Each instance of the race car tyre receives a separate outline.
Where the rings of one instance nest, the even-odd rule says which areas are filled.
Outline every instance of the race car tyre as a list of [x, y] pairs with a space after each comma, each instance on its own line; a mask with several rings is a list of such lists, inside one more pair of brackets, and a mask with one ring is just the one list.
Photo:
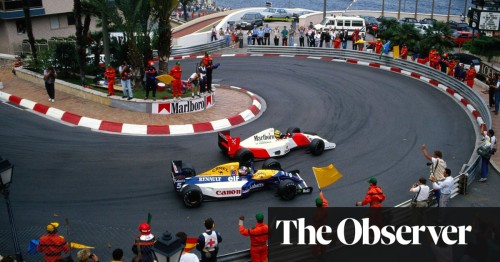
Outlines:
[[186, 207], [191, 208], [199, 207], [201, 204], [203, 200], [203, 195], [201, 190], [198, 186], [194, 185], [187, 185], [186, 187], [182, 189], [181, 194], [184, 203]]
[[262, 166], [262, 169], [279, 170], [281, 170], [281, 165], [277, 160], [273, 158], [270, 158], [265, 160]]
[[228, 148], [224, 146], [220, 143], [218, 143], [218, 145], [222, 153], [227, 156], [228, 154]]
[[186, 178], [187, 177], [191, 177], [196, 176], [196, 172], [194, 168], [189, 164], [183, 164], [182, 167], [182, 171]]
[[300, 128], [296, 127], [289, 127], [286, 132], [286, 134], [301, 133], [301, 132]]
[[322, 154], [325, 148], [325, 144], [323, 140], [316, 138], [312, 140], [309, 146], [309, 149], [312, 154], [316, 156]]
[[245, 148], [241, 148], [236, 152], [235, 157], [239, 162], [241, 166], [249, 166], [249, 163], [253, 160], [254, 156], [252, 152], [249, 150]]
[[294, 181], [290, 180], [281, 180], [278, 187], [278, 194], [282, 200], [288, 201], [294, 199], [297, 194], [297, 186]]

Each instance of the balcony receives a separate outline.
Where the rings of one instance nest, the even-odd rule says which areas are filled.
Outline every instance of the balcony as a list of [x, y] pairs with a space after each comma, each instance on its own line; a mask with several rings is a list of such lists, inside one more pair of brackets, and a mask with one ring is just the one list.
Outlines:
[[[24, 17], [23, 8], [23, 1], [19, 0], [0, 0], [0, 19], [19, 19]], [[31, 16], [45, 15], [45, 9], [44, 11], [42, 0], [30, 0], [28, 2], [30, 6], [30, 12]]]
[[[19, 0], [0, 0], [0, 11], [12, 11], [16, 10], [23, 9], [23, 1]], [[32, 0], [28, 1], [30, 8], [41, 8], [43, 7], [42, 0]]]

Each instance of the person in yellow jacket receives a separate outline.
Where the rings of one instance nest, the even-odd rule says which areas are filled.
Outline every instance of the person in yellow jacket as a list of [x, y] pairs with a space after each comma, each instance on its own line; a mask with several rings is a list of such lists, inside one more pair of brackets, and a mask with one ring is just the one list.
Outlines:
[[244, 228], [244, 216], [239, 216], [239, 231], [242, 235], [250, 237], [251, 247], [250, 246], [251, 262], [267, 262], [268, 248], [267, 244], [268, 240], [268, 225], [263, 222], [265, 216], [261, 213], [257, 213], [256, 218], [257, 222], [254, 228]]

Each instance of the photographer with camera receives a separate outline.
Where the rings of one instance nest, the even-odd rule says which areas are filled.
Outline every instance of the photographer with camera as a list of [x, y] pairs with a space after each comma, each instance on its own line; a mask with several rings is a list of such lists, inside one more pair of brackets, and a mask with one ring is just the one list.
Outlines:
[[429, 195], [430, 190], [428, 186], [426, 184], [426, 180], [424, 177], [420, 177], [418, 182], [413, 185], [409, 190], [409, 192], [416, 193], [411, 202], [411, 207], [428, 207], [428, 203], [427, 202]]
[[[430, 166], [430, 170], [431, 176], [430, 174], [429, 180], [434, 181], [444, 181], [445, 177], [443, 175], [447, 166], [446, 162], [442, 159], [442, 152], [438, 150], [437, 150], [433, 152], [433, 156], [431, 157], [428, 152], [425, 144], [422, 144], [421, 148], [423, 152], [424, 156], [427, 160], [431, 161], [432, 162], [427, 164]], [[438, 206], [439, 208], [440, 204], [439, 200], [441, 196], [441, 191], [438, 187], [433, 189], [434, 194], [438, 200]]]
[[54, 87], [55, 80], [57, 76], [55, 69], [51, 66], [48, 67], [48, 68], [44, 70], [44, 78], [45, 86], [47, 93], [49, 97], [49, 101], [51, 102], [55, 102], [55, 85]]

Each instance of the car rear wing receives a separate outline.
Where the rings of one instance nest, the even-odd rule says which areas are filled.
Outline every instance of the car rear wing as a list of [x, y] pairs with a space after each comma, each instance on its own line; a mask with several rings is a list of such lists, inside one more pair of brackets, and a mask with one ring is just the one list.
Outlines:
[[239, 147], [241, 139], [240, 137], [231, 137], [229, 129], [228, 131], [224, 131], [218, 132], [218, 143], [220, 148], [223, 149], [223, 148], [227, 150], [227, 154], [231, 157], [235, 157], [234, 156]]
[[171, 171], [173, 179], [174, 177], [183, 176], [182, 167], [182, 161], [180, 160], [173, 160], [171, 163]]

